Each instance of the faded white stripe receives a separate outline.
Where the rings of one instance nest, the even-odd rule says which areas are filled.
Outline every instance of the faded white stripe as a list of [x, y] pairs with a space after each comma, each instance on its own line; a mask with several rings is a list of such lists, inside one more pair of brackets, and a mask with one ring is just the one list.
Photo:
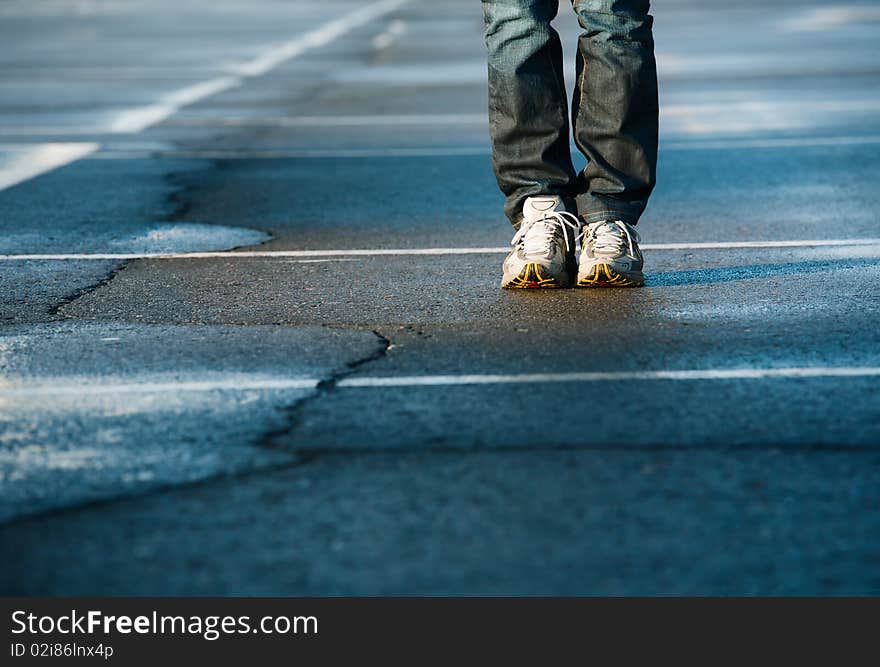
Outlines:
[[326, 45], [356, 28], [388, 14], [405, 4], [409, 0], [383, 0], [350, 12], [345, 12], [344, 16], [328, 23], [318, 29], [278, 46], [255, 59], [232, 68], [234, 72], [245, 77], [261, 76], [281, 64], [300, 55], [308, 50]]
[[95, 143], [47, 143], [25, 146], [5, 147], [9, 154], [0, 160], [0, 190], [8, 188], [44, 173], [65, 165], [97, 151], [101, 147]]
[[233, 77], [222, 77], [193, 85], [164, 96], [156, 103], [123, 111], [114, 117], [106, 131], [112, 133], [133, 133], [140, 132], [167, 119], [184, 107], [208, 97], [231, 89], [241, 84], [241, 79]]
[[491, 153], [488, 145], [469, 147], [436, 147], [341, 149], [242, 150], [238, 149], [179, 150], [119, 149], [101, 152], [95, 155], [95, 159], [134, 159], [150, 157], [169, 159], [245, 160], [284, 159], [363, 158], [437, 157], [486, 156]]
[[[510, 251], [510, 246], [499, 247], [421, 248], [288, 250], [266, 251], [222, 251], [175, 253], [67, 253], [45, 254], [10, 254], [0, 255], [0, 261], [63, 261], [165, 259], [204, 259], [291, 258], [320, 258], [423, 255], [432, 256], [506, 253]], [[815, 240], [752, 241], [724, 242], [670, 243], [641, 244], [643, 250], [681, 250], [771, 248], [870, 246], [880, 245], [880, 239], [825, 239]]]
[[399, 20], [395, 20], [390, 22], [386, 30], [372, 39], [372, 45], [374, 49], [380, 51], [388, 48], [393, 44], [397, 37], [403, 33], [406, 29], [406, 22]]
[[717, 150], [732, 149], [787, 148], [862, 145], [869, 145], [880, 144], [880, 135], [867, 135], [863, 136], [805, 137], [772, 138], [756, 139], [724, 139], [710, 140], [676, 141], [661, 143], [661, 151]]
[[248, 380], [237, 376], [235, 378], [200, 381], [162, 382], [136, 382], [89, 384], [85, 381], [73, 384], [64, 382], [38, 383], [24, 386], [0, 387], [0, 397], [17, 398], [42, 397], [58, 397], [97, 396], [139, 394], [156, 394], [225, 391], [282, 390], [298, 390], [315, 388], [321, 380], [309, 378], [281, 379], [256, 378]]
[[374, 388], [506, 384], [517, 384], [626, 381], [655, 380], [689, 381], [704, 380], [842, 377], [867, 377], [880, 376], [880, 367], [800, 367], [796, 368], [765, 368], [645, 371], [615, 372], [588, 372], [495, 375], [476, 374], [472, 375], [444, 375], [428, 376], [347, 378], [338, 382], [336, 386], [352, 388]]
[[[311, 49], [323, 46], [352, 30], [397, 9], [410, 0], [382, 0], [347, 14], [297, 38], [274, 48], [258, 58], [234, 67], [238, 76], [221, 77], [198, 83], [162, 96], [156, 103], [124, 110], [113, 117], [107, 126], [88, 128], [81, 127], [59, 128], [6, 128], [0, 134], [21, 135], [34, 134], [55, 135], [121, 133], [137, 133], [168, 119], [182, 108], [240, 85], [244, 78], [262, 75], [284, 62], [294, 58]], [[80, 158], [98, 149], [97, 144], [46, 144], [27, 155], [0, 166], [0, 190]]]
[[350, 127], [407, 125], [411, 126], [432, 125], [479, 125], [488, 124], [488, 118], [485, 112], [474, 114], [415, 114], [393, 115], [336, 115], [273, 117], [184, 117], [173, 120], [174, 126], [267, 127]]
[[[203, 117], [193, 116], [175, 119], [172, 124], [181, 126], [222, 127], [361, 127], [443, 125], [488, 125], [488, 116], [484, 113], [414, 114], [314, 115], [263, 117]], [[660, 107], [660, 118], [693, 120], [698, 119], [715, 119], [720, 114], [740, 117], [750, 114], [765, 118], [783, 118], [787, 113], [803, 111], [806, 102], [797, 100], [756, 99], [686, 104], [668, 104]], [[859, 99], [834, 99], [810, 100], [808, 106], [811, 113], [821, 112], [838, 113], [875, 111], [880, 110], [880, 98], [870, 97]]]
[[819, 8], [806, 10], [796, 17], [782, 22], [783, 30], [794, 32], [821, 32], [831, 30], [847, 24], [857, 23], [876, 22], [880, 21], [880, 7], [860, 5], [851, 5], [847, 6]]
[[[608, 382], [633, 381], [693, 381], [879, 377], [880, 366], [820, 367], [754, 368], [552, 373], [522, 374], [483, 374], [345, 378], [335, 384], [341, 388], [407, 388], [475, 385]], [[231, 392], [315, 389], [322, 380], [315, 378], [245, 378], [237, 375], [233, 378], [222, 378], [202, 381], [160, 382], [112, 382], [100, 377], [93, 385], [83, 378], [74, 384], [68, 381], [54, 381], [15, 386], [8, 384], [0, 388], [0, 398], [8, 399], [17, 398], [64, 397], [80, 398], [136, 394], [191, 393], [221, 391]]]
[[216, 94], [234, 88], [242, 83], [242, 79], [263, 75], [283, 63], [299, 56], [309, 50], [324, 46], [354, 29], [397, 9], [409, 0], [382, 0], [345, 15], [301, 36], [273, 48], [256, 59], [229, 67], [237, 76], [217, 78], [188, 87], [165, 96], [158, 103], [125, 111], [120, 114], [111, 122], [109, 131], [115, 133], [139, 132], [167, 119], [184, 107]]
[[[488, 145], [474, 146], [428, 147], [398, 147], [351, 149], [240, 149], [170, 150], [162, 148], [119, 147], [108, 150], [106, 146], [92, 157], [95, 159], [134, 159], [150, 157], [165, 159], [249, 160], [296, 159], [322, 159], [467, 157], [488, 156], [492, 152]], [[880, 135], [860, 136], [810, 137], [751, 139], [723, 139], [663, 142], [660, 148], [663, 153], [687, 151], [751, 149], [799, 148], [873, 145], [880, 144]], [[577, 150], [573, 145], [572, 152]]]

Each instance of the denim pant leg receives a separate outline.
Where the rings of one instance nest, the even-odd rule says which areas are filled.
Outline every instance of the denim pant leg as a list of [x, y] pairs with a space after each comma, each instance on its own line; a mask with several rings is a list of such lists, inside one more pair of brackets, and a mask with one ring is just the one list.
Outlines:
[[655, 184], [658, 136], [658, 89], [652, 30], [653, 19], [649, 14], [650, 0], [571, 0], [583, 31], [579, 40], [577, 60], [577, 78], [572, 108], [575, 142], [590, 162], [579, 177], [577, 201], [579, 216], [588, 222], [611, 217], [635, 224], [643, 212]]
[[558, 0], [482, 0], [486, 28], [485, 37], [488, 53], [490, 135], [493, 148], [493, 164], [498, 184], [506, 197], [505, 212], [514, 226], [520, 225], [524, 200], [530, 196], [544, 194], [572, 195], [578, 178], [571, 161], [567, 97], [564, 82], [561, 44], [558, 34], [549, 24], [558, 12]]

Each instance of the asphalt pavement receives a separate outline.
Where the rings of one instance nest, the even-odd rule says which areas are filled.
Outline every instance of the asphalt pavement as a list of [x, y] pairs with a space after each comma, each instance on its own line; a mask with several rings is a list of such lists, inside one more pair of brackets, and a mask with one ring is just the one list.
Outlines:
[[[8, 0], [0, 10], [0, 425], [0, 593], [31, 595], [419, 595], [880, 594], [880, 224], [879, 9], [872, 3], [664, 1], [653, 9], [661, 83], [661, 156], [658, 188], [639, 229], [645, 248], [647, 283], [643, 289], [506, 292], [499, 289], [500, 265], [512, 232], [504, 218], [489, 155], [481, 10], [476, 0], [416, 0], [51, 2]], [[557, 21], [571, 66], [578, 25], [565, 2]]]

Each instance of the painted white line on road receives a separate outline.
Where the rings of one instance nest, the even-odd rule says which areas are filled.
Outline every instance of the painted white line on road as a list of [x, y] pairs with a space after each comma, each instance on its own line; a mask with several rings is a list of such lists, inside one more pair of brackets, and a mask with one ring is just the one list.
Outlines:
[[[500, 247], [418, 248], [337, 249], [257, 251], [224, 251], [169, 253], [72, 253], [40, 254], [0, 254], [0, 261], [52, 261], [170, 259], [215, 259], [280, 258], [326, 258], [388, 256], [434, 256], [508, 253], [510, 246]], [[815, 240], [751, 241], [729, 242], [661, 243], [640, 245], [643, 250], [700, 250], [723, 249], [875, 246], [880, 245], [880, 239], [824, 239]]]
[[862, 99], [829, 99], [795, 100], [767, 99], [739, 100], [685, 104], [672, 104], [661, 106], [659, 115], [674, 117], [689, 117], [695, 114], [701, 114], [707, 118], [717, 114], [772, 113], [793, 110], [802, 112], [806, 106], [811, 114], [819, 111], [828, 112], [854, 112], [875, 111], [880, 109], [880, 97], [867, 97]]
[[488, 117], [486, 113], [473, 114], [415, 114], [393, 115], [332, 115], [276, 117], [184, 117], [175, 119], [171, 124], [175, 126], [222, 127], [360, 127], [389, 126], [393, 127], [403, 125], [415, 126], [430, 125], [488, 125]]
[[17, 146], [11, 149], [7, 147], [8, 155], [0, 155], [0, 190], [8, 188], [39, 175], [70, 163], [95, 152], [101, 147], [95, 143], [47, 143], [22, 146]]
[[335, 257], [337, 258], [315, 259], [294, 259], [289, 261], [292, 263], [321, 263], [344, 262], [355, 262], [359, 261], [358, 258], [343, 258]]
[[661, 134], [666, 135], [700, 136], [707, 137], [723, 135], [740, 136], [762, 132], [789, 132], [795, 130], [803, 132], [811, 128], [840, 125], [842, 114], [852, 113], [870, 116], [859, 125], [869, 123], [880, 107], [880, 99], [872, 96], [861, 99], [823, 99], [819, 100], [799, 99], [771, 99], [731, 100], [707, 103], [677, 104], [663, 106], [660, 110]]
[[[127, 134], [140, 132], [167, 119], [183, 108], [206, 98], [239, 86], [245, 78], [263, 75], [275, 67], [312, 49], [327, 45], [350, 31], [397, 9], [410, 0], [380, 0], [327, 23], [316, 29], [272, 49], [256, 59], [234, 66], [238, 76], [225, 76], [198, 83], [162, 96], [156, 103], [124, 110], [114, 116], [106, 126], [92, 127], [46, 128], [36, 134]], [[0, 164], [0, 190], [32, 177], [76, 160], [98, 149], [97, 144], [43, 144], [26, 155], [15, 159], [5, 165]], [[19, 128], [4, 130], [1, 134], [33, 134], [36, 128]]]
[[255, 378], [249, 379], [238, 376], [232, 378], [200, 381], [162, 382], [131, 382], [90, 384], [84, 380], [80, 383], [71, 383], [57, 382], [19, 386], [0, 386], [0, 398], [23, 397], [58, 397], [97, 396], [137, 394], [154, 394], [223, 391], [282, 390], [293, 390], [314, 389], [321, 381], [317, 379], [307, 378], [279, 379], [275, 378]]
[[220, 77], [192, 85], [163, 96], [155, 103], [122, 111], [113, 118], [107, 126], [81, 127], [5, 128], [2, 134], [61, 134], [76, 133], [99, 134], [123, 134], [140, 132], [167, 119], [185, 107], [241, 85], [243, 79], [264, 75], [279, 65], [308, 51], [328, 44], [349, 32], [398, 8], [410, 0], [382, 0], [347, 14], [303, 35], [275, 47], [256, 59], [229, 67], [237, 76]]
[[805, 10], [799, 15], [782, 23], [783, 30], [794, 32], [822, 32], [832, 30], [848, 24], [859, 23], [880, 22], [880, 7], [875, 7], [860, 5], [849, 5], [851, 6], [830, 7]]
[[199, 83], [163, 96], [156, 103], [123, 111], [114, 117], [105, 131], [112, 133], [136, 133], [144, 130], [167, 119], [184, 107], [208, 97], [231, 89], [241, 84], [241, 79], [233, 77], [222, 77]]
[[302, 258], [325, 257], [389, 256], [398, 255], [449, 255], [472, 254], [492, 254], [509, 251], [509, 248], [488, 247], [484, 248], [369, 249], [335, 250], [296, 250], [174, 253], [130, 253], [42, 254], [0, 255], [0, 261], [18, 261], [113, 260], [158, 259], [207, 259], [220, 258], [231, 259], [254, 258]]
[[30, 126], [23, 125], [19, 126], [10, 126], [0, 127], [0, 137], [51, 137], [62, 136], [66, 137], [71, 136], [89, 136], [107, 134], [109, 131], [107, 125], [46, 125]]
[[[470, 385], [582, 383], [636, 381], [669, 381], [690, 382], [694, 381], [880, 377], [880, 366], [830, 367], [755, 368], [590, 372], [541, 373], [531, 374], [482, 374], [344, 378], [335, 384], [340, 388], [369, 388], [374, 389], [463, 386]], [[95, 383], [83, 378], [74, 383], [65, 379], [18, 385], [8, 383], [0, 387], [0, 399], [58, 397], [82, 398], [139, 394], [194, 393], [221, 391], [232, 392], [315, 389], [322, 381], [316, 378], [249, 378], [236, 375], [235, 377], [196, 381], [132, 382], [114, 382], [106, 378], [97, 378]]]
[[387, 49], [393, 44], [397, 37], [403, 33], [406, 29], [406, 23], [401, 20], [392, 20], [385, 31], [373, 38], [371, 43], [374, 50], [381, 51]]
[[[218, 127], [332, 127], [433, 126], [488, 125], [488, 118], [485, 112], [479, 113], [326, 115], [259, 117], [207, 117], [191, 116], [174, 119], [170, 124], [177, 126]], [[671, 104], [660, 106], [660, 118], [682, 119], [695, 122], [705, 122], [708, 128], [721, 115], [739, 118], [749, 114], [756, 115], [763, 121], [770, 119], [783, 119], [792, 112], [802, 112], [806, 106], [811, 113], [821, 112], [834, 113], [859, 112], [870, 112], [880, 110], [880, 98], [869, 97], [862, 99], [829, 99], [808, 101], [763, 99], [685, 104]], [[706, 130], [693, 131], [682, 125], [685, 134], [707, 134]]]
[[[427, 147], [399, 147], [351, 149], [211, 149], [177, 150], [163, 148], [115, 147], [109, 150], [105, 146], [91, 157], [100, 160], [153, 158], [166, 159], [246, 160], [296, 159], [324, 159], [469, 157], [488, 156], [492, 153], [488, 144], [476, 146]], [[880, 135], [861, 136], [805, 137], [754, 139], [725, 139], [663, 142], [660, 147], [661, 153], [685, 151], [748, 149], [801, 148], [835, 146], [855, 146], [880, 144]], [[576, 152], [576, 147], [572, 146], [572, 153]]]
[[760, 241], [711, 242], [641, 244], [642, 249], [655, 250], [719, 249], [773, 248], [858, 246], [872, 246], [880, 244], [880, 238], [876, 239], [834, 239], [800, 240]]
[[[491, 154], [490, 145], [439, 147], [389, 147], [324, 149], [320, 148], [284, 149], [209, 149], [177, 150], [158, 148], [126, 147], [119, 145], [108, 151], [105, 146], [91, 157], [98, 159], [141, 159], [146, 158], [223, 160], [276, 159], [371, 158], [482, 156]], [[729, 138], [689, 140], [663, 140], [660, 146], [661, 153], [684, 151], [795, 148], [875, 145], [880, 144], [880, 135], [848, 135], [827, 137], [747, 138]], [[96, 127], [91, 128], [55, 127], [0, 127], [0, 137], [65, 136], [99, 135], [107, 133], [106, 128]], [[572, 153], [576, 152], [576, 147], [572, 146]], [[10, 146], [22, 144], [5, 144]]]
[[315, 30], [278, 46], [255, 59], [232, 68], [234, 72], [245, 77], [261, 76], [281, 64], [298, 56], [311, 49], [322, 47], [343, 36], [352, 30], [395, 11], [410, 0], [382, 0], [350, 12], [345, 12], [343, 16], [326, 24]]
[[568, 383], [573, 382], [607, 382], [653, 380], [689, 381], [706, 380], [844, 377], [869, 377], [880, 376], [880, 367], [797, 367], [793, 368], [755, 368], [733, 369], [679, 370], [600, 372], [587, 372], [487, 375], [482, 374], [390, 377], [370, 377], [342, 379], [335, 385], [342, 388], [380, 388], [504, 384]]
[[734, 149], [785, 148], [814, 147], [880, 144], [880, 135], [868, 135], [864, 136], [805, 137], [747, 139], [729, 139], [662, 142], [660, 146], [661, 151], [715, 150]]
[[316, 29], [273, 48], [257, 58], [229, 67], [237, 76], [221, 77], [193, 85], [165, 96], [157, 103], [124, 111], [111, 122], [107, 131], [114, 133], [131, 133], [138, 132], [166, 120], [183, 108], [204, 99], [241, 85], [243, 79], [263, 75], [285, 62], [295, 58], [312, 49], [322, 47], [341, 37], [350, 31], [397, 9], [409, 0], [380, 0], [329, 22]]
[[166, 159], [246, 160], [269, 159], [311, 159], [334, 158], [382, 158], [484, 156], [490, 155], [490, 146], [485, 145], [469, 147], [379, 148], [351, 149], [279, 149], [273, 150], [233, 149], [183, 150], [162, 150], [154, 151], [137, 149], [131, 150], [122, 149], [98, 152], [94, 157], [98, 159], [135, 159], [151, 157]]

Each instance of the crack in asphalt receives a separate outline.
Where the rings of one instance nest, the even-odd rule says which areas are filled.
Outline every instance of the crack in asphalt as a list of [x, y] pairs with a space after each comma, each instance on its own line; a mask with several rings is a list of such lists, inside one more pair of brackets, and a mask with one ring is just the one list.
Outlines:
[[[193, 206], [192, 197], [188, 196], [196, 190], [196, 186], [189, 183], [186, 179], [187, 172], [169, 172], [162, 177], [170, 189], [165, 199], [168, 212], [161, 216], [158, 221], [163, 223], [176, 224], [193, 222], [187, 219]], [[75, 291], [59, 300], [48, 312], [51, 317], [71, 319], [74, 317], [65, 314], [64, 309], [96, 291], [107, 286], [124, 270], [134, 263], [145, 260], [132, 259], [120, 262], [98, 281]], [[259, 229], [269, 237], [260, 243], [217, 248], [217, 251], [232, 251], [259, 248], [275, 240], [275, 235], [269, 230]], [[205, 170], [218, 170], [223, 168], [220, 160], [199, 160], [199, 162], [207, 162], [210, 166]], [[197, 224], [210, 224], [202, 221]]]
[[89, 285], [76, 290], [76, 291], [62, 298], [53, 306], [49, 309], [48, 313], [52, 318], [61, 319], [74, 319], [74, 316], [68, 315], [64, 312], [65, 308], [73, 303], [97, 290], [109, 285], [115, 278], [120, 273], [127, 268], [130, 262], [126, 261], [118, 264], [113, 268], [98, 281]]
[[[188, 482], [162, 484], [129, 493], [121, 493], [30, 513], [26, 512], [1, 521], [0, 526], [5, 527], [37, 519], [97, 508], [117, 502], [147, 498], [178, 490], [188, 490], [219, 481], [237, 481], [257, 475], [276, 473], [306, 465], [318, 459], [324, 451], [290, 448], [278, 443], [279, 439], [291, 437], [301, 422], [301, 412], [308, 403], [327, 396], [334, 391], [338, 382], [354, 373], [364, 365], [385, 358], [393, 344], [391, 340], [377, 330], [371, 330], [379, 344], [373, 352], [361, 358], [345, 363], [345, 367], [319, 382], [314, 392], [282, 409], [286, 415], [286, 424], [270, 431], [255, 442], [253, 446], [268, 448], [290, 456], [290, 460], [278, 463], [264, 464], [258, 463], [233, 472], [219, 473]], [[325, 328], [344, 328], [337, 325]]]
[[[257, 446], [275, 450], [286, 450], [303, 458], [303, 462], [311, 461], [317, 458], [317, 453], [299, 448], [290, 448], [287, 443], [282, 441], [290, 438], [301, 424], [304, 409], [313, 402], [326, 397], [334, 392], [337, 388], [339, 381], [352, 375], [365, 365], [386, 358], [393, 345], [392, 340], [376, 329], [370, 329], [371, 333], [375, 335], [379, 344], [373, 352], [361, 358], [351, 362], [346, 362], [345, 367], [320, 381], [313, 392], [284, 409], [286, 416], [286, 424], [270, 431], [258, 442]], [[330, 326], [324, 325], [328, 328], [341, 328], [337, 326]], [[353, 327], [358, 330], [362, 327]]]
[[[161, 216], [160, 221], [170, 223], [180, 222], [191, 205], [183, 199], [188, 187], [179, 182], [180, 175], [175, 172], [170, 172], [163, 175], [162, 179], [171, 188], [165, 197], [165, 201], [168, 212]], [[64, 309], [92, 293], [110, 284], [116, 276], [129, 266], [133, 260], [126, 260], [118, 264], [112, 269], [100, 280], [88, 286], [78, 289], [70, 295], [64, 297], [49, 310], [49, 316], [56, 318], [74, 319], [73, 317], [65, 314]]]

